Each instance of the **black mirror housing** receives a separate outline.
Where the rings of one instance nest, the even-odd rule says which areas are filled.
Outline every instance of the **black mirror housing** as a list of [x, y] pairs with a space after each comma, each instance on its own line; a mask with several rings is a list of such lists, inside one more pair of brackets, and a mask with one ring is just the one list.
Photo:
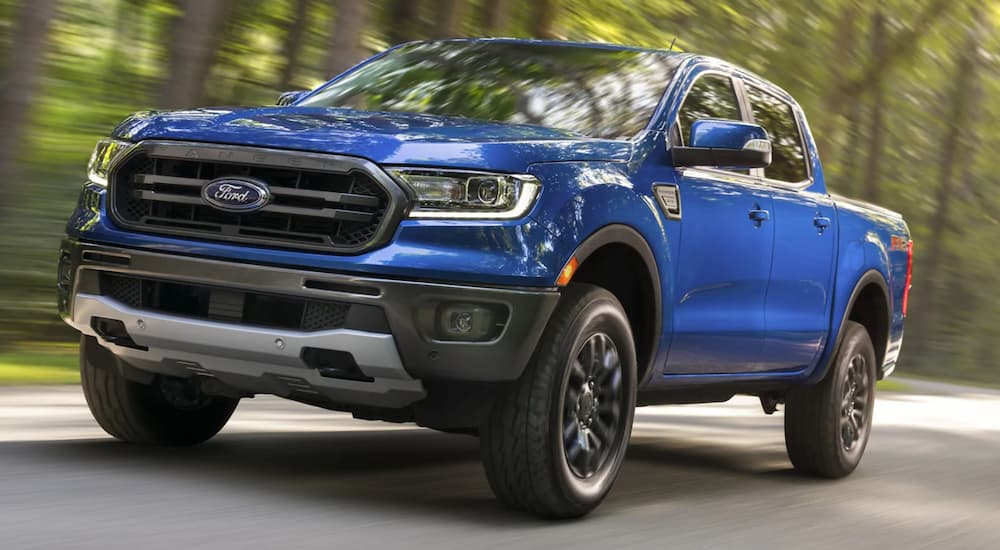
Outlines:
[[692, 167], [696, 166], [734, 168], [764, 168], [771, 164], [771, 142], [764, 128], [756, 124], [743, 121], [720, 119], [698, 119], [692, 123], [689, 146], [680, 146], [670, 147], [674, 167]]
[[296, 91], [287, 91], [280, 94], [276, 102], [276, 105], [281, 106], [286, 106], [292, 104], [309, 92], [308, 90], [300, 90]]

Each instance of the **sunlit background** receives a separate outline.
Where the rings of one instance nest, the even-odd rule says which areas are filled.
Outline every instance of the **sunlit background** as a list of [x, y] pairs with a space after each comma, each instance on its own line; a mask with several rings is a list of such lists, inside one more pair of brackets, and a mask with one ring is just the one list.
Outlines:
[[0, 259], [0, 381], [68, 381], [75, 378], [74, 333], [60, 324], [54, 311], [55, 264], [58, 241], [81, 184], [86, 160], [95, 142], [132, 110], [201, 106], [273, 104], [281, 91], [311, 88], [367, 56], [401, 41], [463, 36], [510, 36], [613, 42], [717, 55], [757, 72], [788, 90], [804, 107], [819, 144], [829, 187], [837, 193], [871, 200], [905, 215], [916, 240], [914, 287], [899, 372], [1000, 383], [995, 345], [1000, 339], [1000, 293], [996, 292], [1000, 197], [1000, 1], [968, 0], [788, 0], [783, 2], [646, 0], [326, 0], [0, 0]]

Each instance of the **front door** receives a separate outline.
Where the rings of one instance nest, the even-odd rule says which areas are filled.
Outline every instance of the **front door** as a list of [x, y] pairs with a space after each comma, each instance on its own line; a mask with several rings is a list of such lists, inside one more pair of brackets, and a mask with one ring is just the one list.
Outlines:
[[[673, 316], [673, 337], [665, 368], [666, 374], [694, 374], [737, 373], [755, 369], [761, 354], [765, 335], [765, 302], [774, 242], [774, 225], [771, 220], [772, 200], [768, 191], [747, 174], [734, 171], [699, 169], [681, 169], [676, 182], [680, 203], [680, 238], [675, 259], [673, 304], [666, 304]], [[709, 72], [697, 78], [688, 93], [672, 128], [674, 142], [683, 145], [693, 121], [701, 118], [744, 119], [730, 77]]]
[[666, 374], [691, 374], [736, 373], [756, 370], [765, 337], [765, 302], [772, 257], [774, 226], [771, 220], [772, 202], [768, 191], [735, 181], [728, 181], [725, 175], [706, 170], [684, 170], [677, 183], [682, 205], [681, 234], [676, 263], [673, 311], [674, 334], [665, 369]]

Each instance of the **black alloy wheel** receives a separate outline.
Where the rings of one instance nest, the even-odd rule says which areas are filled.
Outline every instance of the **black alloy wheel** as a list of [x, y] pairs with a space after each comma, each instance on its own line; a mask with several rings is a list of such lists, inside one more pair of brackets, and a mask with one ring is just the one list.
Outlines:
[[572, 473], [583, 479], [590, 478], [606, 464], [623, 427], [623, 408], [624, 394], [621, 362], [616, 346], [606, 333], [596, 333], [587, 340], [577, 354], [572, 364], [563, 397], [563, 439], [565, 458]]

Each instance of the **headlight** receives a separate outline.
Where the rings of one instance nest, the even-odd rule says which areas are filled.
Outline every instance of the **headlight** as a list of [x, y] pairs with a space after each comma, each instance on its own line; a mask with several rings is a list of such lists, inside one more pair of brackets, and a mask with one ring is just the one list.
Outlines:
[[88, 176], [89, 180], [100, 185], [107, 186], [107, 179], [108, 171], [113, 162], [129, 149], [133, 144], [129, 142], [112, 139], [104, 139], [98, 142], [90, 158], [88, 165]]
[[468, 219], [514, 219], [524, 216], [531, 208], [540, 190], [540, 183], [531, 175], [514, 175], [471, 172], [416, 169], [389, 169], [392, 175], [411, 189], [416, 197], [417, 202], [410, 214], [411, 218]]

